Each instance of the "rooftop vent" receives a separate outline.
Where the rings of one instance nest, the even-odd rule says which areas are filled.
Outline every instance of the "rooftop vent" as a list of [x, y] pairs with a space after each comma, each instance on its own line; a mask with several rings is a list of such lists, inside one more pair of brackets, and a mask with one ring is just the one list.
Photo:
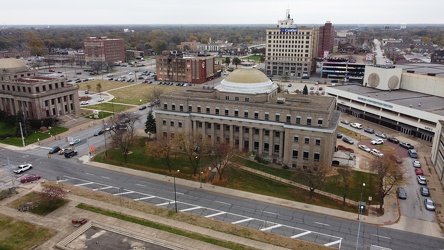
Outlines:
[[281, 97], [278, 97], [277, 99], [277, 103], [280, 104], [284, 104], [285, 102], [285, 98]]

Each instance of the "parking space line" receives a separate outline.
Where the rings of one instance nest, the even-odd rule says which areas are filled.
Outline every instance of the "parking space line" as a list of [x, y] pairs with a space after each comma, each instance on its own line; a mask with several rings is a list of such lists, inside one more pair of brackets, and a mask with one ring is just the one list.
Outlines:
[[174, 204], [176, 202], [174, 201], [170, 201], [168, 202], [157, 204], [155, 205], [157, 206], [163, 206], [171, 204]]
[[371, 234], [371, 235], [382, 238], [387, 239], [391, 240], [390, 239], [392, 238], [384, 236], [375, 234]]
[[209, 218], [224, 214], [228, 213], [226, 212], [221, 212], [217, 213], [205, 216], [207, 218]]
[[340, 244], [342, 240], [342, 239], [328, 243], [324, 244], [324, 246], [331, 246], [336, 244]]
[[279, 227], [283, 226], [281, 224], [277, 224], [266, 228], [259, 229], [262, 231], [266, 231]]
[[241, 220], [233, 222], [231, 223], [233, 224], [237, 224], [249, 221], [254, 220], [254, 218], [248, 218], [246, 219]]
[[96, 189], [91, 189], [94, 191], [98, 191], [107, 189], [114, 188], [113, 186], [109, 186], [105, 187]]
[[306, 235], [312, 233], [312, 231], [308, 231], [295, 235], [294, 235], [289, 238], [294, 238], [292, 239], [296, 238]]
[[117, 196], [118, 195], [122, 195], [127, 194], [134, 193], [134, 191], [127, 191], [129, 192], [125, 192], [114, 194], [112, 194]]
[[325, 226], [331, 226], [328, 224], [326, 224], [318, 222], [313, 222], [313, 223]]
[[76, 186], [82, 186], [87, 185], [94, 184], [94, 182], [86, 182], [88, 183], [84, 183], [73, 185]]
[[139, 201], [149, 199], [157, 197], [155, 196], [150, 196], [146, 197], [138, 198], [134, 199], [134, 201]]
[[179, 210], [179, 211], [183, 212], [190, 211], [202, 208], [203, 207], [198, 206], [196, 207], [195, 207]]

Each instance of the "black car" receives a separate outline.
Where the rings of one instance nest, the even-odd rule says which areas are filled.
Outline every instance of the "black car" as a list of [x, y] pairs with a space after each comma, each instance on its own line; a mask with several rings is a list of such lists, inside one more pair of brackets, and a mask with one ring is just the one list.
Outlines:
[[399, 142], [399, 140], [393, 137], [390, 137], [386, 139], [389, 140], [387, 141], [394, 143], [394, 144], [398, 144]]
[[422, 196], [429, 197], [430, 195], [428, 188], [424, 187], [420, 187], [420, 192]]
[[69, 149], [64, 152], [64, 156], [67, 158], [70, 158], [78, 154], [78, 153], [79, 152]]
[[398, 187], [396, 192], [397, 192], [399, 200], [400, 199], [407, 199], [407, 194], [404, 188]]
[[366, 128], [365, 130], [364, 128], [364, 132], [371, 133], [369, 134], [374, 134], [375, 132], [375, 130], [370, 128]]
[[49, 150], [49, 154], [53, 154], [58, 152], [62, 149], [58, 146], [54, 147], [53, 148]]
[[342, 140], [343, 141], [350, 144], [354, 144], [353, 140], [351, 138], [347, 137], [343, 137]]
[[139, 107], [139, 110], [144, 110], [148, 107], [147, 106], [143, 105]]
[[414, 149], [414, 146], [409, 143], [405, 142], [400, 142], [399, 145], [404, 148], [409, 149]]
[[96, 132], [95, 131], [94, 136], [98, 136], [103, 134], [105, 132], [102, 130], [100, 130]]
[[344, 136], [340, 133], [338, 132], [337, 132], [337, 138], [340, 139]]

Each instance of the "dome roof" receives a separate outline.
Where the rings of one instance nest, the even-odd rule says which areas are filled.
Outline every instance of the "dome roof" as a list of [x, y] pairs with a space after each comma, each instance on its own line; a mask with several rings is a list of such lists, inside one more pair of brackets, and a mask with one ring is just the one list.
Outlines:
[[24, 61], [22, 60], [17, 59], [13, 58], [0, 58], [0, 70], [4, 72], [12, 72], [27, 71], [28, 69], [28, 67]]
[[252, 68], [239, 68], [241, 69], [237, 69], [228, 75], [225, 79], [225, 81], [227, 81], [235, 83], [258, 83], [267, 82], [271, 80], [262, 72], [256, 69]]
[[256, 69], [252, 68], [241, 68], [237, 69], [231, 73], [223, 80], [222, 80], [220, 85], [215, 88], [222, 92], [244, 93], [255, 94], [266, 93], [270, 93], [276, 90], [279, 87], [271, 81], [264, 73]]

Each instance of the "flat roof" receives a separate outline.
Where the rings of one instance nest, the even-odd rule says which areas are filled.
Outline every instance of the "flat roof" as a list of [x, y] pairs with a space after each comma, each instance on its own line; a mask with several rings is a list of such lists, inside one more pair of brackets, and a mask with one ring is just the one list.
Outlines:
[[403, 73], [407, 73], [407, 71], [414, 71], [414, 74], [426, 75], [429, 73], [436, 74], [436, 77], [440, 77], [444, 78], [444, 65], [442, 64], [419, 63], [418, 63], [413, 63], [409, 64], [396, 64], [395, 67], [398, 68], [402, 68], [403, 72]]
[[439, 115], [444, 116], [444, 97], [434, 96], [422, 93], [405, 90], [401, 89], [388, 91], [385, 91], [363, 86], [358, 84], [350, 83], [346, 85], [339, 85], [332, 87], [338, 89], [360, 95], [364, 97], [368, 97], [379, 100], [395, 104], [406, 107], [412, 108], [423, 111]]

